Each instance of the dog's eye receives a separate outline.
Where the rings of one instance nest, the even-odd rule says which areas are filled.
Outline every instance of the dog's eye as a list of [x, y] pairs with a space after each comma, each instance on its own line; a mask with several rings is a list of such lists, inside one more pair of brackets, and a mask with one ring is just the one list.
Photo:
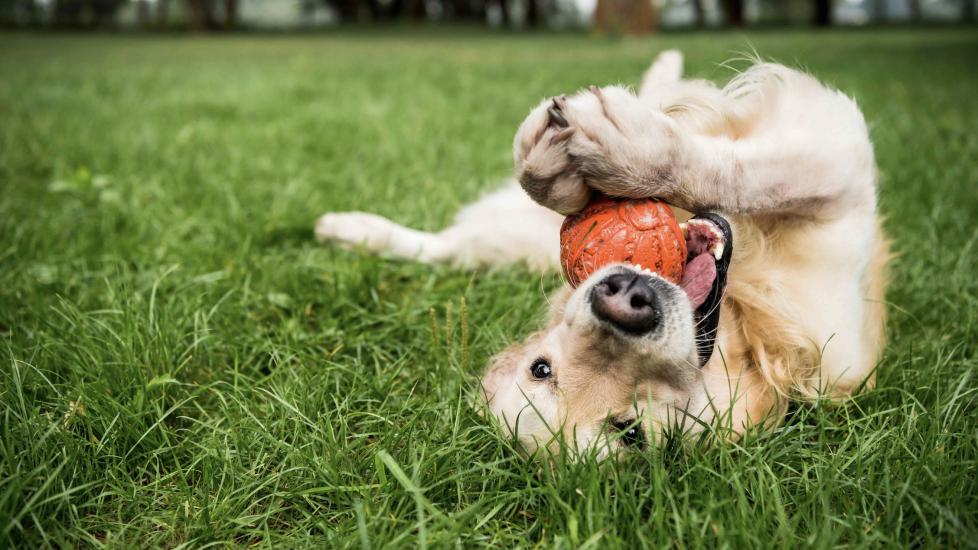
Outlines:
[[624, 421], [617, 421], [613, 423], [614, 430], [621, 435], [619, 440], [622, 445], [627, 447], [644, 448], [644, 434], [641, 428], [641, 424], [633, 420], [626, 420]]
[[535, 360], [531, 366], [531, 373], [534, 378], [540, 380], [546, 379], [550, 377], [552, 373], [551, 367], [549, 363], [546, 359], [540, 358]]

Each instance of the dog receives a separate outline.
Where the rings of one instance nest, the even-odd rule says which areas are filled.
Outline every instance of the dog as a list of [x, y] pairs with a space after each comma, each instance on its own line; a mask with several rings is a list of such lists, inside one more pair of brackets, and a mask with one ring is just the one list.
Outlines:
[[644, 74], [637, 94], [622, 86], [591, 87], [574, 95], [546, 99], [531, 111], [516, 133], [513, 152], [517, 179], [461, 210], [452, 226], [438, 233], [420, 232], [367, 213], [329, 213], [316, 221], [317, 238], [429, 263], [450, 262], [465, 268], [523, 263], [538, 271], [554, 270], [559, 264], [559, 228], [565, 216], [580, 211], [597, 192], [616, 197], [656, 197], [668, 203], [682, 224], [690, 253], [687, 268], [701, 274], [695, 290], [668, 281], [639, 266], [616, 264], [599, 269], [575, 289], [566, 285], [551, 298], [548, 317], [540, 329], [492, 358], [481, 383], [490, 412], [526, 451], [593, 450], [602, 458], [642, 447], [674, 429], [734, 440], [750, 428], [777, 426], [790, 400], [824, 398], [839, 401], [872, 384], [884, 340], [888, 245], [877, 214], [875, 153], [863, 115], [853, 100], [800, 71], [758, 60], [721, 88], [707, 81], [682, 80], [683, 57], [678, 51], [664, 51]]

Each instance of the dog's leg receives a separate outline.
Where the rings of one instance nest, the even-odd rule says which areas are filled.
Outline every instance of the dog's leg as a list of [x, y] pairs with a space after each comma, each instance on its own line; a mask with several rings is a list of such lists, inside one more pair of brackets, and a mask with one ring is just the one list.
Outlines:
[[684, 126], [681, 118], [673, 118], [620, 87], [592, 88], [574, 96], [545, 102], [534, 110], [521, 127], [514, 144], [518, 176], [525, 189], [537, 202], [565, 213], [583, 206], [583, 201], [565, 199], [582, 195], [585, 184], [614, 196], [639, 197], [654, 196], [691, 211], [713, 210], [735, 214], [802, 214], [806, 216], [831, 216], [833, 207], [848, 197], [873, 205], [874, 158], [865, 123], [856, 105], [843, 95], [825, 88], [809, 76], [777, 65], [756, 65], [722, 92], [727, 101], [715, 107], [738, 111], [734, 113], [717, 112], [718, 118], [729, 116], [752, 121], [726, 134], [702, 134]]
[[644, 74], [640, 85], [639, 97], [643, 99], [652, 97], [663, 87], [680, 81], [683, 71], [683, 55], [677, 50], [665, 50], [659, 54]]
[[318, 219], [315, 226], [315, 234], [318, 240], [336, 242], [348, 247], [362, 246], [373, 253], [383, 254], [430, 263], [434, 263], [444, 260], [450, 252], [448, 243], [439, 234], [420, 231], [403, 226], [381, 216], [362, 212], [326, 213]]
[[349, 247], [363, 246], [369, 251], [431, 264], [443, 262], [466, 268], [523, 263], [535, 271], [549, 271], [557, 266], [559, 249], [558, 234], [563, 217], [532, 202], [516, 183], [511, 183], [467, 206], [459, 213], [453, 225], [437, 233], [424, 232], [409, 228], [377, 215], [359, 212], [323, 214], [316, 223], [315, 234], [320, 241], [336, 242]]

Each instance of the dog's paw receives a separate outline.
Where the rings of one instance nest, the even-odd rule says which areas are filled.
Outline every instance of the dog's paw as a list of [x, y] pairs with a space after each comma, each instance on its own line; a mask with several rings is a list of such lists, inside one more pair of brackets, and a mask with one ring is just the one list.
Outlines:
[[678, 133], [674, 122], [663, 113], [649, 107], [627, 89], [616, 86], [602, 88], [592, 87], [573, 96], [550, 99], [537, 107], [521, 126], [514, 144], [514, 152], [519, 180], [529, 195], [542, 204], [564, 214], [572, 213], [581, 209], [589, 199], [589, 189], [593, 188], [613, 196], [638, 198], [654, 196], [667, 200], [676, 194], [676, 177], [674, 170], [678, 155]]
[[673, 165], [676, 157], [677, 135], [673, 121], [664, 114], [649, 107], [627, 89], [616, 86], [602, 88], [592, 86], [567, 100], [560, 111], [573, 133], [566, 141], [566, 149], [576, 171], [588, 185], [609, 195], [638, 198], [653, 196], [667, 199], [674, 189]]
[[567, 140], [575, 132], [566, 125], [559, 112], [563, 97], [544, 101], [531, 112], [518, 129], [514, 142], [514, 160], [518, 179], [528, 195], [540, 204], [565, 215], [573, 214], [584, 208], [590, 198], [590, 190], [574, 167], [567, 149]]
[[388, 246], [391, 238], [390, 221], [380, 216], [361, 212], [346, 212], [342, 213], [329, 213], [322, 215], [315, 223], [315, 237], [321, 242], [334, 242], [346, 248], [353, 248], [361, 246], [371, 251], [378, 252], [384, 251]]

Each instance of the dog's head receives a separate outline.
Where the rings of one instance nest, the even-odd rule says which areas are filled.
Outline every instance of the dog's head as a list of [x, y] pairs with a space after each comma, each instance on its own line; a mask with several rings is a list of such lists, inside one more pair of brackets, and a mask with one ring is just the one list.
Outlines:
[[613, 264], [594, 273], [576, 289], [567, 287], [558, 293], [552, 305], [547, 326], [524, 341], [509, 347], [495, 358], [481, 381], [490, 409], [503, 426], [531, 452], [541, 447], [552, 447], [562, 440], [579, 450], [595, 448], [601, 456], [622, 448], [641, 448], [650, 435], [658, 431], [666, 421], [680, 420], [684, 410], [702, 406], [701, 369], [712, 353], [719, 317], [719, 311], [733, 244], [730, 226], [721, 216], [708, 214], [693, 218], [684, 226], [689, 252], [683, 284], [677, 285], [635, 265]]

